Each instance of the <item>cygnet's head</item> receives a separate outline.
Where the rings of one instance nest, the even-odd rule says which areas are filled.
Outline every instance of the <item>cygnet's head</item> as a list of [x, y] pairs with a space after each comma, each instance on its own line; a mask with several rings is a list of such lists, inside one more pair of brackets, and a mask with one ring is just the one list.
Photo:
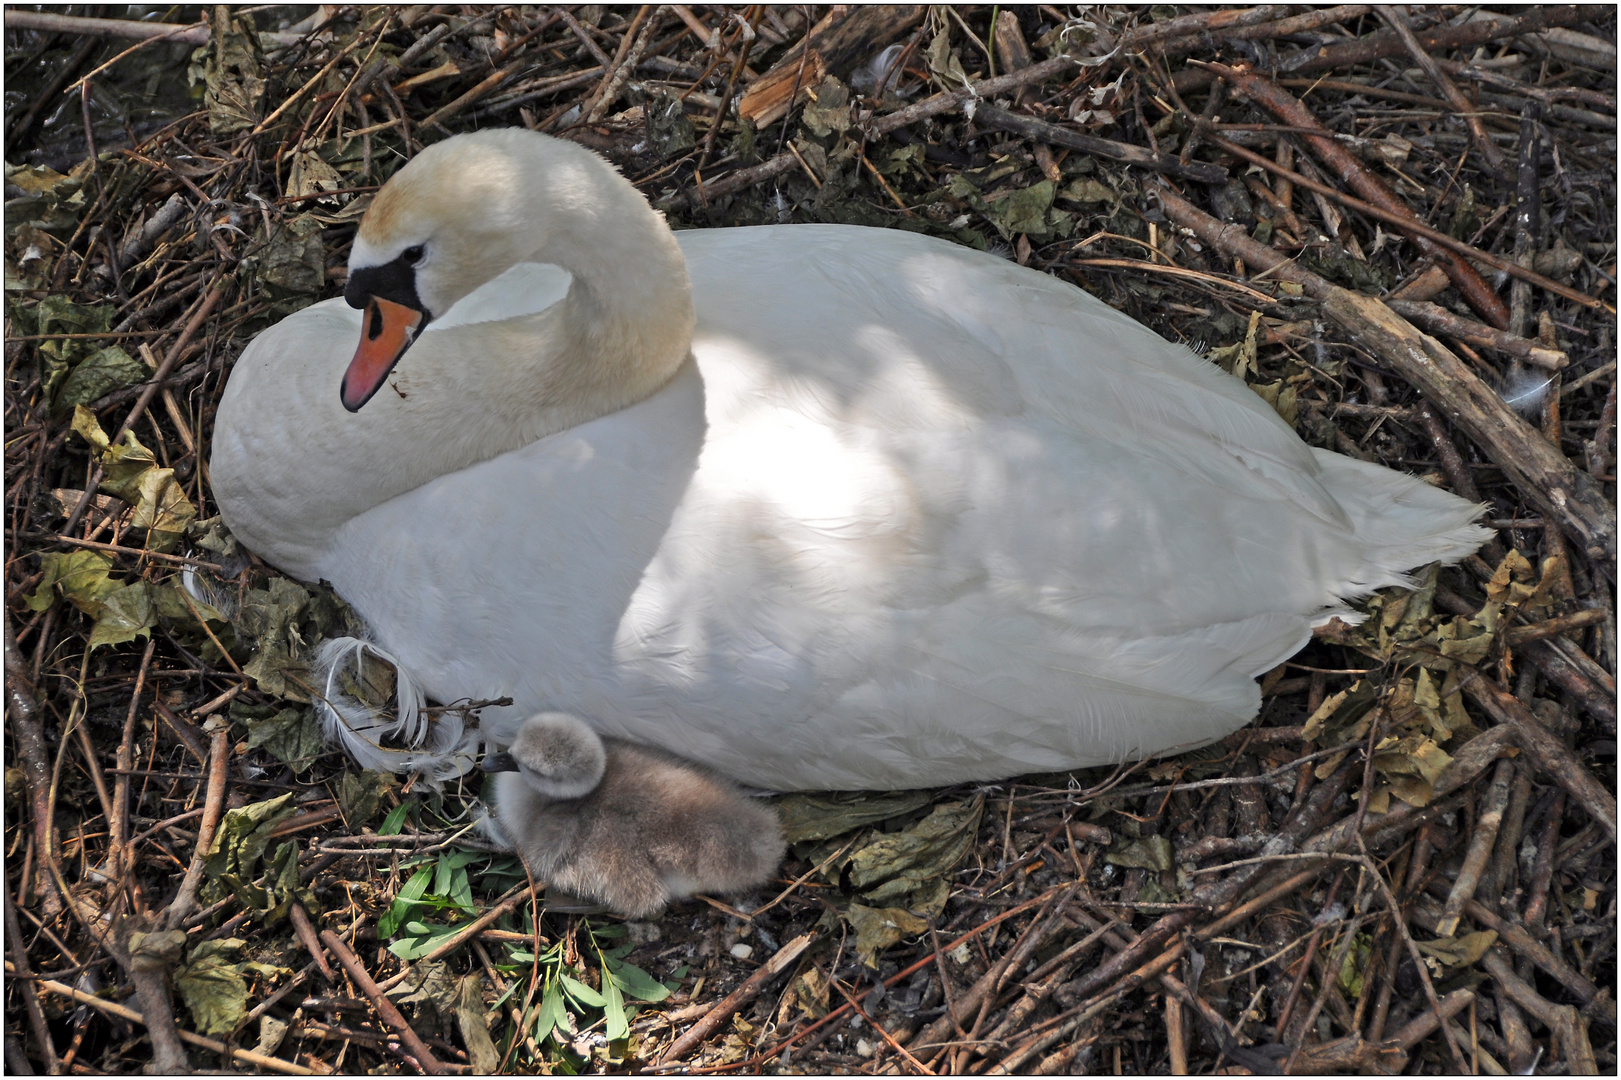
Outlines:
[[606, 769], [606, 751], [600, 736], [582, 720], [569, 714], [552, 712], [537, 714], [522, 725], [508, 751], [487, 756], [483, 768], [488, 772], [518, 771], [536, 792], [551, 799], [566, 800], [582, 798], [596, 789]]

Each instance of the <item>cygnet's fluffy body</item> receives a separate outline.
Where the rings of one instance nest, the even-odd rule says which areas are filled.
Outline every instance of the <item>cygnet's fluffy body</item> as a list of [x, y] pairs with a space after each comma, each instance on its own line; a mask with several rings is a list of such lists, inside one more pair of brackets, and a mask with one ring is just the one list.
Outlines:
[[564, 713], [542, 713], [524, 722], [507, 754], [499, 755], [485, 767], [499, 772], [495, 779], [496, 817], [537, 879], [557, 889], [601, 902], [622, 916], [644, 918], [658, 914], [668, 903], [700, 892], [733, 893], [762, 884], [777, 867], [785, 848], [778, 819], [769, 807], [747, 798], [731, 783], [691, 763], [664, 752], [601, 737], [582, 720]]

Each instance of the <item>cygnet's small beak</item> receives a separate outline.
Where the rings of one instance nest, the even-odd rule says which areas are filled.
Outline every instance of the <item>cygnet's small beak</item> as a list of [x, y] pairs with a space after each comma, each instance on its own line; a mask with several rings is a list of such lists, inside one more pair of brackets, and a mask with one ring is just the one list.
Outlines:
[[482, 770], [488, 773], [518, 771], [519, 767], [515, 760], [509, 752], [501, 752], [487, 754], [484, 758], [481, 766]]

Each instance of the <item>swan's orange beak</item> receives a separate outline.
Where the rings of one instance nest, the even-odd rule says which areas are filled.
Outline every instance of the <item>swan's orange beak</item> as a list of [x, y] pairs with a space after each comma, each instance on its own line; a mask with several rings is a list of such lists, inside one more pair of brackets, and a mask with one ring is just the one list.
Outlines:
[[423, 312], [371, 294], [366, 302], [361, 340], [341, 383], [341, 400], [347, 411], [356, 412], [375, 394], [414, 338], [423, 321]]

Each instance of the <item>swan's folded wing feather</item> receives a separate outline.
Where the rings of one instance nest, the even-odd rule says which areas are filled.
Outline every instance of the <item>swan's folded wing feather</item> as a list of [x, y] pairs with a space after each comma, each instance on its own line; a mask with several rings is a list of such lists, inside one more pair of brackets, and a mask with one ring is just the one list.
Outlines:
[[[935, 427], [1031, 411], [1049, 416], [1075, 432], [1132, 443], [1167, 464], [1222, 486], [1236, 482], [1237, 474], [1218, 459], [1241, 461], [1257, 483], [1340, 528], [1349, 522], [1329, 491], [1317, 479], [1317, 460], [1270, 406], [1227, 373], [1058, 278], [1033, 274], [1006, 261], [925, 236], [893, 232], [852, 258], [853, 230], [837, 226], [795, 226], [683, 233], [703, 325], [720, 326], [788, 371], [814, 381], [821, 395], [842, 405], [847, 419], [893, 430], [932, 421]], [[796, 269], [788, 304], [768, 308], [763, 300], [784, 264]], [[829, 323], [830, 310], [848, 316]]]

